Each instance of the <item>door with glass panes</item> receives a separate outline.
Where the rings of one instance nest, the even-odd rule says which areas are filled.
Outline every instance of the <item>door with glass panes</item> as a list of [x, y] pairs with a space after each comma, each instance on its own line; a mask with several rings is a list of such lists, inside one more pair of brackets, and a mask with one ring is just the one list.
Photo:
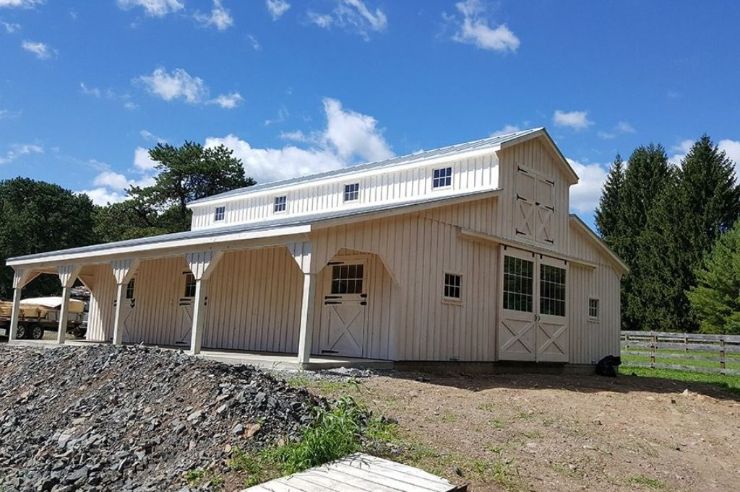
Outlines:
[[321, 337], [321, 353], [326, 354], [354, 357], [363, 357], [367, 312], [367, 299], [366, 260], [362, 258], [348, 258], [334, 260], [328, 264], [329, 272], [324, 292], [323, 307], [324, 322]]
[[513, 248], [502, 246], [500, 270], [501, 274], [498, 337], [498, 357], [502, 360], [549, 362], [568, 362], [567, 286], [567, 265], [565, 261]]
[[178, 299], [178, 325], [175, 345], [180, 346], [189, 346], [191, 342], [191, 335], [193, 320], [193, 305], [195, 294], [196, 282], [192, 273], [187, 271], [182, 274], [183, 283], [182, 290], [183, 296]]

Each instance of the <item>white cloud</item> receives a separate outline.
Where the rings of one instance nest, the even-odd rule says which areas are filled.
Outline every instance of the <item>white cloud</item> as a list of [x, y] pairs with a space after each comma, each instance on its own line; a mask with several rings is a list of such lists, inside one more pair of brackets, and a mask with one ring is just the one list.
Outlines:
[[2, 21], [0, 23], [8, 34], [16, 32], [21, 29], [21, 25], [16, 23], [10, 23]]
[[696, 141], [690, 139], [686, 139], [677, 144], [670, 149], [675, 153], [668, 157], [668, 162], [675, 166], [679, 166], [692, 147]]
[[94, 186], [101, 186], [119, 190], [123, 190], [129, 186], [129, 181], [124, 175], [113, 171], [104, 171], [96, 176], [93, 182]]
[[291, 6], [287, 1], [283, 0], [266, 0], [266, 6], [273, 20], [277, 20], [289, 10]]
[[139, 133], [141, 137], [145, 140], [160, 143], [165, 143], [166, 141], [167, 140], [145, 129], [142, 129]]
[[608, 131], [601, 131], [597, 132], [597, 136], [603, 139], [613, 139], [620, 135], [627, 134], [631, 134], [636, 132], [633, 126], [627, 122], [621, 121], [614, 126], [612, 130]]
[[493, 132], [492, 132], [490, 136], [493, 137], [521, 131], [521, 128], [517, 125], [506, 124], [504, 127]]
[[29, 52], [34, 54], [38, 59], [47, 59], [51, 57], [55, 52], [55, 51], [46, 44], [42, 42], [37, 42], [26, 40], [21, 43], [23, 49]]
[[740, 140], [723, 139], [718, 142], [719, 149], [725, 152], [726, 156], [734, 162], [734, 167], [736, 180], [740, 180]]
[[90, 165], [99, 170], [92, 183], [93, 187], [79, 192], [87, 194], [95, 205], [104, 205], [124, 201], [127, 197], [126, 190], [132, 186], [146, 187], [154, 184], [156, 172], [154, 168], [154, 162], [149, 159], [147, 148], [137, 147], [134, 152], [133, 168], [134, 178], [112, 170], [108, 164], [93, 160], [89, 161]]
[[261, 44], [259, 42], [256, 38], [256, 37], [251, 34], [247, 34], [246, 37], [250, 44], [252, 48], [256, 51], [260, 51], [262, 48]]
[[115, 101], [122, 103], [123, 107], [128, 110], [132, 110], [138, 108], [138, 105], [131, 100], [131, 95], [126, 93], [120, 93], [110, 88], [104, 89], [89, 85], [84, 82], [80, 82], [80, 92], [85, 95], [98, 99], [105, 99]]
[[133, 163], [135, 168], [140, 171], [146, 173], [154, 170], [158, 163], [150, 158], [148, 149], [141, 147], [136, 147], [134, 154], [134, 159]]
[[328, 29], [336, 25], [350, 32], [357, 33], [367, 40], [370, 32], [381, 32], [386, 29], [388, 23], [386, 14], [378, 7], [374, 11], [367, 7], [363, 0], [338, 0], [337, 5], [331, 12], [322, 14], [310, 11], [308, 13], [308, 18], [310, 22], [322, 28]]
[[209, 89], [201, 78], [193, 76], [183, 69], [178, 68], [170, 72], [160, 66], [154, 70], [151, 75], [141, 76], [134, 80], [140, 83], [151, 93], [167, 101], [180, 99], [190, 104], [214, 104], [226, 109], [232, 109], [239, 105], [243, 100], [242, 96], [237, 92], [219, 95], [212, 99], [208, 99]]
[[34, 154], [40, 154], [44, 153], [44, 149], [41, 146], [33, 144], [12, 144], [9, 149], [4, 155], [0, 155], [0, 165], [7, 164], [25, 155]]
[[34, 8], [35, 6], [43, 4], [45, 0], [0, 0], [0, 8]]
[[80, 85], [81, 91], [83, 94], [99, 98], [102, 96], [102, 92], [99, 88], [93, 87], [91, 87], [87, 85], [83, 82], [81, 82]]
[[224, 137], [211, 137], [206, 139], [205, 146], [212, 147], [222, 144], [234, 151], [235, 155], [243, 161], [247, 175], [254, 177], [259, 183], [284, 179], [337, 169], [362, 161], [382, 160], [394, 155], [384, 138], [373, 117], [349, 110], [344, 110], [340, 102], [327, 97], [324, 101], [324, 109], [327, 120], [326, 128], [308, 135], [301, 132], [291, 132], [282, 136], [307, 144], [305, 148], [289, 144], [280, 148], [256, 148], [232, 133]]
[[234, 24], [234, 20], [229, 11], [223, 7], [221, 0], [213, 0], [213, 7], [210, 14], [203, 14], [199, 12], [194, 13], [194, 17], [198, 22], [207, 27], [214, 27], [221, 31], [226, 30]]
[[6, 109], [0, 109], [0, 120], [7, 119], [15, 118], [21, 115], [21, 111], [14, 111]]
[[607, 177], [608, 172], [604, 166], [595, 163], [585, 164], [571, 159], [567, 159], [570, 164], [579, 177], [579, 182], [570, 188], [570, 209], [576, 212], [589, 214], [593, 212], [598, 203], [602, 189]]
[[117, 0], [118, 7], [126, 10], [138, 7], [143, 8], [147, 16], [160, 17], [179, 11], [184, 8], [184, 4], [178, 0]]
[[588, 111], [572, 111], [568, 112], [559, 110], [555, 110], [553, 117], [553, 123], [557, 126], [567, 127], [578, 130], [585, 129], [594, 123], [588, 119]]
[[213, 99], [209, 101], [209, 104], [215, 104], [225, 109], [232, 109], [237, 107], [243, 101], [243, 97], [237, 92], [232, 92], [234, 93], [220, 95]]
[[449, 21], [453, 22], [457, 28], [452, 38], [455, 42], [470, 44], [482, 49], [500, 52], [516, 52], [521, 43], [519, 39], [504, 23], [493, 27], [485, 14], [486, 9], [480, 0], [465, 0], [455, 4], [459, 15], [443, 16]]

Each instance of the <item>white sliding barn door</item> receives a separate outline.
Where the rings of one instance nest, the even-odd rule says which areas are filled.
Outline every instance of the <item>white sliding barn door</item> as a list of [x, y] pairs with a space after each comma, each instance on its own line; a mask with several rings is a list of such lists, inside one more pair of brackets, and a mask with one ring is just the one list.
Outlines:
[[348, 259], [329, 262], [328, 266], [330, 270], [327, 280], [323, 302], [323, 309], [327, 322], [322, 323], [324, 331], [321, 335], [321, 354], [355, 357], [363, 357], [367, 324], [367, 263], [365, 259]]
[[567, 299], [567, 265], [563, 261], [512, 248], [502, 247], [499, 290], [500, 294], [498, 337], [498, 357], [502, 360], [549, 362], [568, 362], [568, 326], [566, 313]]

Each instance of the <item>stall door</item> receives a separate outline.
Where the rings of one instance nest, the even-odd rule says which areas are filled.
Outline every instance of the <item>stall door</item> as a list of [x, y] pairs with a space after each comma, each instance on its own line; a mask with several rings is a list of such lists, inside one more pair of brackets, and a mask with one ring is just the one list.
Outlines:
[[567, 265], [562, 261], [511, 248], [502, 247], [502, 267], [501, 298], [498, 334], [498, 349], [499, 359], [504, 360], [550, 362], [568, 362], [568, 336], [566, 310], [566, 285]]
[[514, 237], [530, 240], [545, 244], [554, 244], [553, 225], [555, 213], [554, 195], [555, 189], [555, 181], [545, 176], [538, 174], [531, 170], [518, 166], [515, 174]]
[[329, 263], [330, 272], [325, 289], [326, 293], [323, 300], [323, 314], [328, 321], [321, 324], [324, 328], [321, 338], [321, 354], [355, 357], [363, 357], [364, 353], [363, 349], [366, 330], [367, 310], [367, 300], [366, 261], [361, 259], [342, 261], [334, 261]]
[[[141, 336], [137, 336], [134, 312], [136, 305], [135, 279], [131, 279], [127, 284], [124, 298], [121, 306], [122, 338], [122, 343], [139, 343]], [[114, 299], [114, 306], [116, 301]]]
[[193, 305], [195, 293], [195, 280], [193, 275], [188, 272], [183, 273], [184, 281], [184, 296], [178, 299], [178, 322], [177, 335], [175, 341], [175, 345], [180, 346], [189, 346], [191, 342], [191, 335], [193, 319]]

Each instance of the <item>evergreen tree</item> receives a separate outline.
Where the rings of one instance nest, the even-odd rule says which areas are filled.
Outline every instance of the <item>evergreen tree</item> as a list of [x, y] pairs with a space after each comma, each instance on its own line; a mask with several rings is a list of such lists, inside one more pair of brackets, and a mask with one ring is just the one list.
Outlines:
[[640, 237], [652, 208], [672, 178], [672, 173], [665, 150], [661, 145], [651, 145], [638, 147], [632, 154], [629, 159], [620, 196], [621, 226], [619, 233], [619, 254], [631, 268], [631, 272], [623, 279], [622, 301], [623, 323], [624, 329], [637, 330], [645, 328], [645, 305], [643, 301], [646, 289], [650, 288], [650, 282], [645, 282], [642, 277], [649, 274], [640, 268], [646, 261], [644, 256], [651, 253], [643, 250], [644, 241]]
[[621, 196], [625, 177], [623, 160], [619, 154], [617, 154], [611, 166], [597, 207], [595, 211], [595, 223], [599, 232], [604, 240], [617, 254], [621, 254], [622, 224]]
[[697, 285], [690, 290], [687, 294], [696, 315], [700, 322], [701, 331], [707, 333], [719, 333], [740, 335], [740, 220], [738, 220], [732, 229], [721, 236], [701, 267], [696, 271]]

